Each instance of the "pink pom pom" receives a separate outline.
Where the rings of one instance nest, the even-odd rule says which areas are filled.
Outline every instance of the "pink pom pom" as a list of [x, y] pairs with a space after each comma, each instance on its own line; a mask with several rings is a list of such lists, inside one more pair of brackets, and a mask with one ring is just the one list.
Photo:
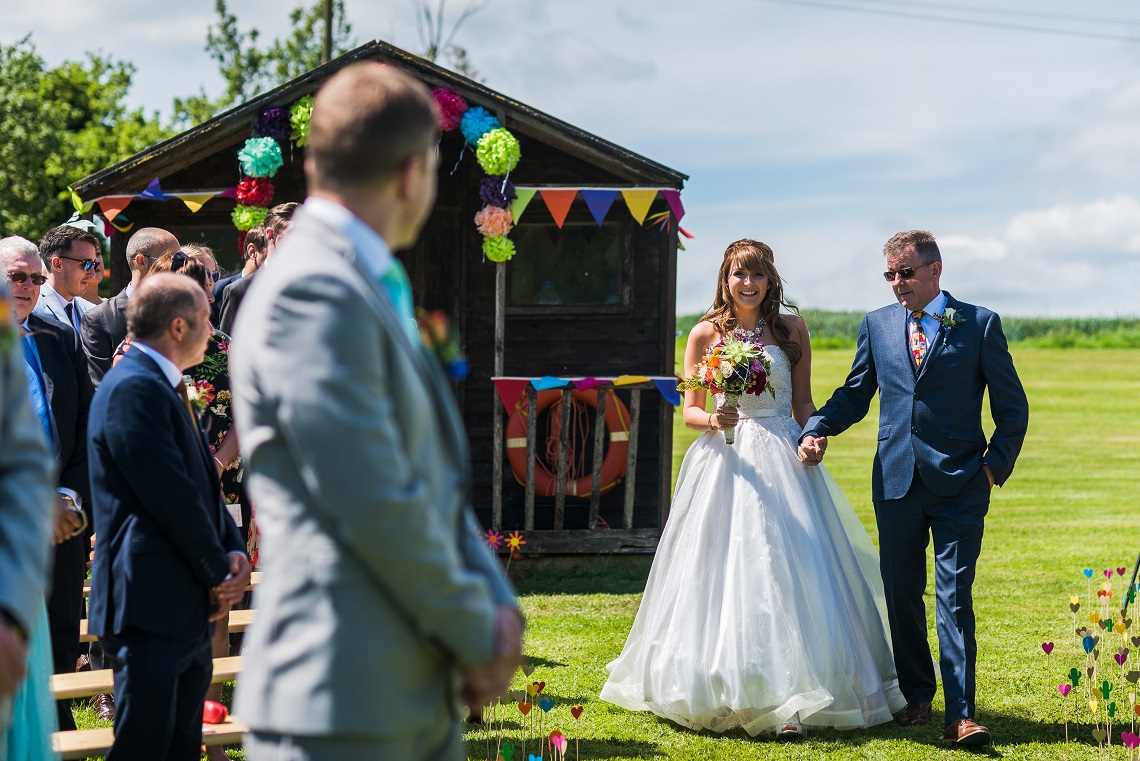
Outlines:
[[468, 110], [468, 105], [464, 98], [449, 88], [443, 87], [438, 87], [433, 89], [431, 94], [439, 112], [439, 127], [441, 131], [450, 131], [459, 128], [464, 113]]
[[476, 226], [481, 235], [485, 237], [494, 237], [508, 234], [513, 226], [512, 214], [507, 210], [496, 206], [487, 205], [475, 215]]

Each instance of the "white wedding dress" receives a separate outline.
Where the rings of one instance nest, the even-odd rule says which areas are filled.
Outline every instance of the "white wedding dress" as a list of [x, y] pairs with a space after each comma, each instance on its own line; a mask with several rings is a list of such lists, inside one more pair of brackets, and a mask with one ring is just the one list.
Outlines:
[[898, 689], [889, 637], [877, 552], [847, 500], [823, 466], [805, 467], [796, 456], [800, 428], [791, 416], [791, 381], [789, 360], [777, 346], [766, 346], [775, 394], [742, 395], [735, 444], [728, 447], [722, 433], [705, 433], [688, 450], [679, 474], [671, 512], [661, 538], [635, 622], [620, 656], [608, 666], [610, 674], [600, 698], [631, 710], [646, 710], [690, 728], [723, 732], [740, 726], [752, 736], [794, 721], [808, 727], [861, 728], [886, 722], [906, 704]]

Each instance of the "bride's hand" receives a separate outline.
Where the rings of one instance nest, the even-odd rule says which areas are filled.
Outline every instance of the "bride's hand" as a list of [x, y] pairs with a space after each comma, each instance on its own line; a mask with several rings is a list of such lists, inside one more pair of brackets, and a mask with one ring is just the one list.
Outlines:
[[712, 416], [713, 420], [714, 430], [721, 430], [734, 428], [737, 424], [739, 419], [738, 413], [736, 408], [731, 406], [725, 406], [717, 407]]

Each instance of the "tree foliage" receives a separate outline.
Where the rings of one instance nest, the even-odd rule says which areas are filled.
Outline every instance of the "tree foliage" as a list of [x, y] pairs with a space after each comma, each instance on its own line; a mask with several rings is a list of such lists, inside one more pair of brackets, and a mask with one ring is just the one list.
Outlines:
[[[252, 27], [243, 32], [236, 17], [229, 9], [225, 0], [215, 0], [216, 23], [208, 28], [206, 50], [217, 63], [225, 84], [225, 91], [217, 98], [210, 98], [202, 88], [197, 96], [174, 99], [174, 118], [177, 125], [187, 127], [200, 123], [225, 110], [309, 71], [322, 63], [323, 15], [323, 0], [316, 0], [308, 5], [301, 4], [290, 12], [291, 31], [288, 36], [265, 46], [259, 46], [260, 31]], [[352, 29], [346, 18], [343, 0], [333, 0], [333, 58], [354, 47], [351, 35]]]
[[66, 62], [48, 69], [29, 36], [12, 45], [0, 45], [0, 235], [21, 235], [37, 241], [44, 231], [64, 222], [72, 213], [67, 185], [137, 152], [169, 135], [155, 114], [148, 115], [141, 109], [129, 110], [124, 103], [135, 69], [132, 64], [89, 52], [83, 62]]

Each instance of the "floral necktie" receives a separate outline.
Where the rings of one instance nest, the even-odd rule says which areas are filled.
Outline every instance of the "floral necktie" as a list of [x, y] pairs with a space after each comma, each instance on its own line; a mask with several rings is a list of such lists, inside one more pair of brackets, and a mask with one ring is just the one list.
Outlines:
[[927, 352], [928, 346], [927, 338], [921, 322], [922, 318], [926, 312], [922, 310], [911, 311], [911, 316], [912, 320], [910, 334], [910, 347], [916, 368], [920, 368]]

